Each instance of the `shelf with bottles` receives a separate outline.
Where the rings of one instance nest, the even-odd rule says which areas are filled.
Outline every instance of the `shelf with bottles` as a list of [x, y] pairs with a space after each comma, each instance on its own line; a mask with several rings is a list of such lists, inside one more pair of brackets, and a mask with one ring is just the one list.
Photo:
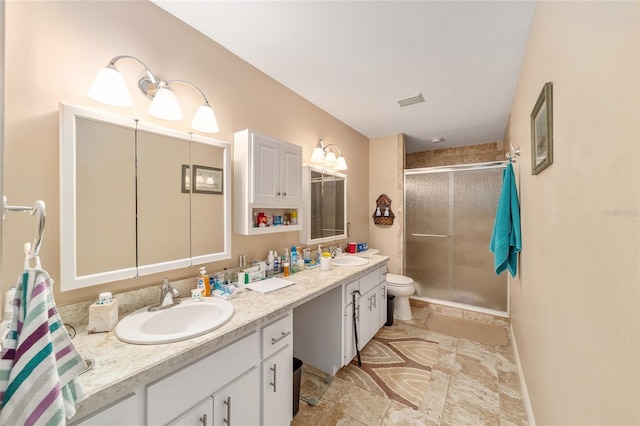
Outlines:
[[391, 199], [385, 194], [381, 194], [376, 201], [376, 208], [372, 216], [374, 221], [374, 224], [379, 225], [393, 225], [394, 218], [395, 216], [391, 209]]
[[252, 208], [252, 223], [248, 234], [257, 234], [283, 232], [298, 231], [302, 228], [299, 220], [299, 214], [298, 209], [259, 208]]

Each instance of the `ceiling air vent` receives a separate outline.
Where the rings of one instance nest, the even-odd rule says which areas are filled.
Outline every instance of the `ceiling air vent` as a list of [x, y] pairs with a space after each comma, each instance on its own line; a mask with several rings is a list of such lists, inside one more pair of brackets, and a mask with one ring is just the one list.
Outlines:
[[407, 97], [400, 99], [397, 100], [397, 102], [401, 107], [405, 107], [414, 104], [426, 102], [421, 92], [418, 95]]

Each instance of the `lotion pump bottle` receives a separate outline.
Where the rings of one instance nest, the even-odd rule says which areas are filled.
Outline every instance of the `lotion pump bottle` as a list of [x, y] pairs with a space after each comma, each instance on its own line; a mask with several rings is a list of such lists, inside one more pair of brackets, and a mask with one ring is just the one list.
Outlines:
[[200, 275], [198, 278], [197, 283], [197, 287], [198, 289], [202, 289], [202, 297], [207, 297], [211, 295], [211, 291], [209, 279], [208, 275], [207, 275], [205, 267], [200, 267]]

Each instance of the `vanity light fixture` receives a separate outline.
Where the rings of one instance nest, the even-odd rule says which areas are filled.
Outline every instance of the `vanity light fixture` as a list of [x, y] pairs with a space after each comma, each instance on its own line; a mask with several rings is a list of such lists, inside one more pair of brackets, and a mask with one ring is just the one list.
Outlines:
[[[347, 169], [346, 161], [339, 147], [334, 144], [330, 144], [325, 147], [323, 141], [321, 138], [313, 152], [310, 161], [311, 163], [320, 164], [329, 169], [337, 170], [338, 171]], [[339, 154], [337, 158], [334, 150]]]
[[134, 60], [143, 66], [147, 75], [139, 80], [138, 86], [143, 93], [152, 100], [148, 112], [155, 117], [166, 120], [181, 120], [183, 116], [175, 95], [171, 89], [170, 84], [178, 83], [187, 85], [198, 91], [205, 101], [198, 109], [191, 123], [192, 129], [205, 133], [217, 133], [219, 129], [215, 114], [204, 93], [194, 84], [184, 80], [163, 80], [157, 79], [147, 66], [138, 58], [127, 55], [121, 55], [113, 58], [106, 67], [99, 71], [89, 90], [89, 97], [99, 102], [118, 107], [132, 107], [133, 102], [122, 75], [115, 65], [118, 60], [126, 58]]

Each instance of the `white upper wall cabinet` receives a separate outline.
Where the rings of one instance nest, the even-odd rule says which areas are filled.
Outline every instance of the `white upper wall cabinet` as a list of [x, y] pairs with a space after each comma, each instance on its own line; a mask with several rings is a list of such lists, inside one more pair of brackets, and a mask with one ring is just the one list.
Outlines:
[[[234, 233], [248, 235], [276, 232], [300, 231], [299, 212], [302, 196], [302, 147], [285, 142], [247, 129], [234, 133], [234, 213], [237, 218], [234, 222]], [[267, 223], [258, 223], [260, 215], [268, 218]], [[290, 223], [286, 224], [286, 218], [290, 218]]]

